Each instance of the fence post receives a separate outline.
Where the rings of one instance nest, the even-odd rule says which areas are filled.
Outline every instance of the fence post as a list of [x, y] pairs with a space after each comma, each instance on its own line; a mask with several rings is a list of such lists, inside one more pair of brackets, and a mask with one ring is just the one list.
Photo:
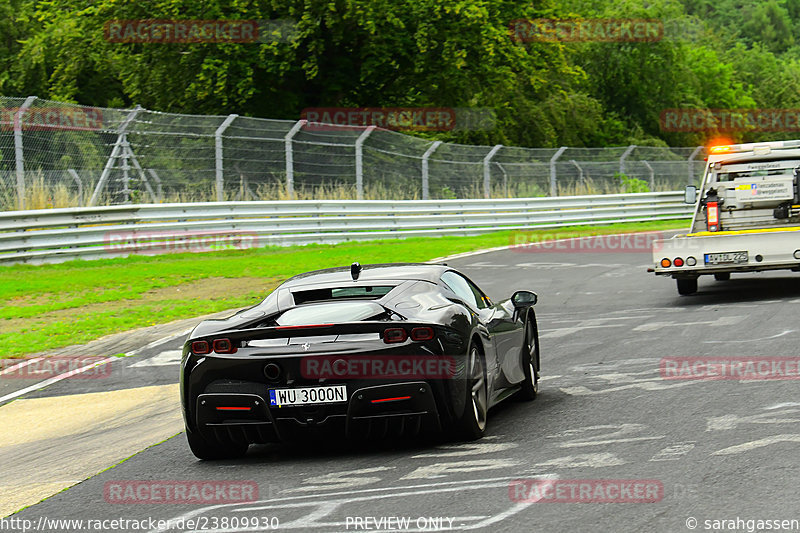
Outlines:
[[584, 174], [583, 170], [577, 162], [576, 160], [572, 159], [568, 162], [572, 164], [572, 165], [576, 167], [579, 173], [579, 181], [582, 185], [584, 182]]
[[99, 199], [101, 192], [109, 177], [114, 164], [115, 159], [119, 157], [123, 147], [123, 143], [127, 142], [126, 135], [126, 131], [129, 125], [134, 119], [139, 112], [143, 110], [142, 106], [137, 105], [129, 114], [118, 129], [118, 136], [111, 153], [102, 172], [101, 176], [88, 203], [89, 206], [94, 206]]
[[508, 175], [501, 163], [495, 163], [500, 170], [503, 175], [503, 185], [504, 195], [507, 199], [509, 197], [508, 184]]
[[132, 192], [129, 187], [130, 182], [129, 177], [129, 172], [130, 168], [129, 161], [129, 144], [127, 140], [127, 136], [123, 133], [123, 140], [121, 144], [122, 169], [123, 171], [123, 191], [125, 200], [124, 203], [129, 205], [130, 201], [130, 193]]
[[429, 158], [442, 143], [442, 141], [436, 141], [431, 144], [422, 157], [422, 200], [429, 200]]
[[705, 148], [702, 146], [697, 146], [688, 159], [688, 178], [687, 185], [694, 185], [694, 180], [693, 165], [695, 157]]
[[224, 180], [223, 153], [223, 143], [222, 136], [224, 132], [238, 115], [236, 114], [230, 114], [215, 131], [215, 184], [217, 201], [220, 202], [224, 200], [223, 191]]
[[550, 195], [553, 197], [558, 196], [556, 166], [556, 162], [568, 147], [562, 145], [550, 159]]
[[369, 135], [375, 130], [376, 126], [372, 124], [372, 126], [367, 127], [357, 139], [355, 143], [355, 155], [356, 159], [355, 164], [357, 197], [358, 201], [363, 199], [363, 144]]
[[625, 161], [632, 151], [638, 146], [634, 145], [629, 145], [620, 157], [619, 173], [625, 175]]
[[84, 205], [83, 196], [83, 185], [81, 180], [77, 172], [71, 168], [67, 170], [67, 171], [76, 183], [78, 188], [79, 207]]
[[484, 158], [483, 161], [483, 179], [484, 197], [488, 199], [491, 197], [490, 182], [490, 175], [491, 177], [490, 166], [491, 160], [502, 147], [503, 145], [499, 144], [494, 146]]
[[298, 120], [298, 122], [294, 124], [284, 138], [285, 142], [286, 181], [286, 194], [291, 200], [294, 196], [294, 183], [293, 160], [292, 140], [295, 135], [307, 122], [306, 120]]
[[642, 162], [647, 168], [649, 170], [650, 176], [649, 182], [651, 191], [655, 191], [655, 180], [654, 176], [655, 176], [654, 170], [647, 160], [643, 160]]
[[20, 211], [25, 209], [25, 179], [24, 160], [22, 130], [22, 119], [24, 114], [37, 97], [35, 96], [29, 96], [17, 111], [14, 116], [14, 125], [13, 123], [16, 170], [16, 181], [18, 201]]

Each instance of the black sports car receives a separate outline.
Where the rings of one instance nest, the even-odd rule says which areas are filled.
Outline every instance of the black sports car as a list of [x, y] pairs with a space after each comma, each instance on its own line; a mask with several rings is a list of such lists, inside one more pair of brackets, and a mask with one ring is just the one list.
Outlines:
[[181, 367], [181, 396], [188, 443], [198, 459], [211, 459], [242, 456], [251, 443], [306, 441], [337, 436], [353, 439], [411, 436], [435, 430], [467, 440], [483, 437], [489, 408], [512, 395], [532, 401], [538, 392], [539, 352], [537, 324], [533, 308], [538, 296], [531, 291], [517, 291], [508, 299], [494, 304], [470, 279], [444, 264], [388, 264], [363, 266], [356, 263], [348, 267], [309, 272], [289, 279], [257, 305], [222, 320], [207, 320], [196, 326], [185, 343]]

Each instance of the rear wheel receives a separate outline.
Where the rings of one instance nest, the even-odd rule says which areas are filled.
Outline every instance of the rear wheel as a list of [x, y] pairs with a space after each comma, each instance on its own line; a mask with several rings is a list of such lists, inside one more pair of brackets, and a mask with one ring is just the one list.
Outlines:
[[720, 281], [725, 281], [730, 280], [731, 275], [730, 272], [724, 272], [722, 273], [715, 273], [714, 276], [715, 280]]
[[467, 371], [466, 402], [464, 411], [457, 423], [457, 434], [465, 440], [476, 440], [484, 436], [488, 411], [488, 401], [487, 386], [484, 368], [483, 357], [478, 347], [473, 345], [470, 349], [468, 358]]
[[538, 393], [539, 367], [538, 338], [535, 323], [532, 319], [527, 322], [525, 333], [525, 343], [523, 347], [522, 362], [525, 378], [521, 384], [521, 388], [517, 394], [517, 398], [526, 401], [534, 401]]
[[209, 442], [196, 432], [191, 432], [187, 430], [186, 434], [189, 445], [192, 452], [198, 459], [205, 460], [233, 459], [244, 456], [248, 448], [247, 443], [232, 443], [227, 445], [223, 445], [215, 442]]
[[696, 292], [698, 287], [698, 283], [697, 278], [690, 278], [680, 279], [680, 278], [676, 280], [677, 282], [677, 286], [679, 294], [684, 295], [688, 295], [692, 294]]

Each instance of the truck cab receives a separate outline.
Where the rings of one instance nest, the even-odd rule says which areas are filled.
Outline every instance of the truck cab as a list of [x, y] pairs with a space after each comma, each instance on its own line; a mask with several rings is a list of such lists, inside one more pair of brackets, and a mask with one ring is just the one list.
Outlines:
[[658, 275], [676, 278], [679, 294], [687, 295], [697, 291], [699, 275], [712, 275], [719, 281], [729, 280], [732, 273], [785, 269], [800, 271], [800, 140], [715, 146], [711, 148], [700, 188], [687, 187], [686, 201], [696, 205], [689, 233], [654, 242], [653, 251], [654, 268], [650, 269]]

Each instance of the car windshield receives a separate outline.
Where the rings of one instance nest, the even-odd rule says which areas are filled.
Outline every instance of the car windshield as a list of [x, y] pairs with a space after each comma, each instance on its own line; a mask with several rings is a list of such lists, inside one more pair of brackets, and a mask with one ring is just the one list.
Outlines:
[[276, 323], [281, 326], [304, 325], [360, 321], [379, 316], [385, 313], [385, 309], [380, 305], [374, 302], [356, 301], [342, 301], [337, 302], [313, 304], [300, 306], [286, 311], [276, 319]]

